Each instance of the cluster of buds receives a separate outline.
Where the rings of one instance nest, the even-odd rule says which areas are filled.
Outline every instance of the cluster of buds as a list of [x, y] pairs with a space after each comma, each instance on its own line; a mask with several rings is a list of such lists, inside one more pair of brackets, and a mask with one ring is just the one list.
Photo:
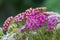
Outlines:
[[15, 22], [20, 22], [24, 20], [25, 16], [25, 14], [23, 13], [21, 13], [17, 15], [14, 17]]
[[8, 27], [10, 23], [13, 18], [13, 16], [11, 16], [7, 18], [3, 25], [3, 29], [5, 32]]
[[38, 8], [31, 8], [26, 10], [25, 12], [26, 18], [28, 16], [32, 16], [38, 14], [39, 13], [43, 13], [41, 11], [47, 10], [46, 9], [46, 7], [42, 7]]

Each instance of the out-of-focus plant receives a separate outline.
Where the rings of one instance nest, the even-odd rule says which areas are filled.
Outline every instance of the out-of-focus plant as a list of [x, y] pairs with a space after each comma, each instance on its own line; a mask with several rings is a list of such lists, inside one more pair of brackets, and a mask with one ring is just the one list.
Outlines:
[[60, 8], [59, 10], [60, 6], [60, 0], [46, 0], [43, 5], [47, 7], [49, 9], [47, 10], [58, 12], [60, 13]]
[[0, 40], [2, 38], [4, 34], [2, 28], [0, 28]]

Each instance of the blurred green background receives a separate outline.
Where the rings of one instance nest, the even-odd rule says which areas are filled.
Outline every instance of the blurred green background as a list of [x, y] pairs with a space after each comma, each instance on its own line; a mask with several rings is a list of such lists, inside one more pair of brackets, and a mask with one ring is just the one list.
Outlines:
[[60, 13], [60, 0], [0, 0], [0, 28], [2, 26], [7, 17], [12, 16], [14, 16], [21, 12], [22, 12], [31, 7], [33, 8], [38, 7], [45, 6], [49, 9], [46, 10], [51, 11], [52, 11]]

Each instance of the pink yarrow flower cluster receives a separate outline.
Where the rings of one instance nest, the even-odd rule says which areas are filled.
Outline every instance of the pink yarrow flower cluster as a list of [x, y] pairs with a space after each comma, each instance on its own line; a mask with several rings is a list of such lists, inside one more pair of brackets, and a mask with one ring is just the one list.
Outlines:
[[39, 11], [41, 11], [41, 9], [43, 10], [46, 10], [46, 8], [44, 9], [44, 8], [34, 8], [36, 9], [29, 8], [31, 9], [27, 9], [25, 12], [26, 18], [27, 19], [25, 25], [26, 26], [24, 26], [18, 30], [20, 31], [24, 29], [24, 28], [28, 30], [35, 30], [43, 26], [46, 22], [47, 16]]
[[43, 26], [46, 22], [46, 16], [43, 14], [39, 14], [41, 13], [38, 14], [33, 16], [29, 16], [29, 18], [27, 18], [26, 23], [26, 29], [30, 30], [34, 30]]
[[[26, 29], [26, 30], [35, 30], [44, 26], [46, 23], [47, 29], [51, 30], [50, 29], [53, 29], [56, 23], [57, 25], [58, 21], [60, 20], [58, 18], [57, 16], [51, 16], [51, 15], [54, 15], [54, 14], [52, 14], [52, 12], [44, 12], [46, 10], [46, 7], [40, 7], [40, 8], [31, 8], [26, 10], [26, 11], [15, 16], [15, 17], [10, 17], [7, 19], [7, 21], [5, 21], [5, 23], [3, 24], [3, 28], [5, 30], [8, 27], [11, 20], [14, 19], [15, 22], [22, 22], [23, 20], [26, 19], [26, 23], [19, 30], [20, 33], [22, 30]], [[8, 21], [10, 19], [10, 21]], [[51, 13], [51, 14], [50, 13]], [[51, 17], [50, 16], [51, 16]]]

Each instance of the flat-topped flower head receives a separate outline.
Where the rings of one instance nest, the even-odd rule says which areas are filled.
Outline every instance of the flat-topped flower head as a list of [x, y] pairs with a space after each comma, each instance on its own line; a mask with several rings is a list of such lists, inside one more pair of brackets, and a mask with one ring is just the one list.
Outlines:
[[9, 24], [13, 18], [13, 16], [11, 16], [7, 18], [3, 25], [3, 30], [6, 31], [9, 25]]
[[[40, 8], [33, 8], [35, 9], [31, 8], [29, 10], [28, 8], [25, 12], [25, 15], [26, 19], [25, 28], [28, 30], [35, 30], [43, 26], [46, 22], [46, 20], [47, 16], [43, 13], [40, 12], [41, 9], [43, 10], [45, 9]], [[23, 26], [22, 28], [24, 28]]]
[[54, 15], [51, 15], [48, 17], [48, 21], [47, 26], [48, 30], [53, 29], [54, 29], [54, 27], [59, 21], [58, 17]]
[[34, 30], [38, 28], [43, 26], [46, 22], [46, 16], [43, 14], [39, 14], [41, 13], [38, 14], [33, 16], [29, 16], [27, 19], [26, 24], [26, 29], [30, 30]]

